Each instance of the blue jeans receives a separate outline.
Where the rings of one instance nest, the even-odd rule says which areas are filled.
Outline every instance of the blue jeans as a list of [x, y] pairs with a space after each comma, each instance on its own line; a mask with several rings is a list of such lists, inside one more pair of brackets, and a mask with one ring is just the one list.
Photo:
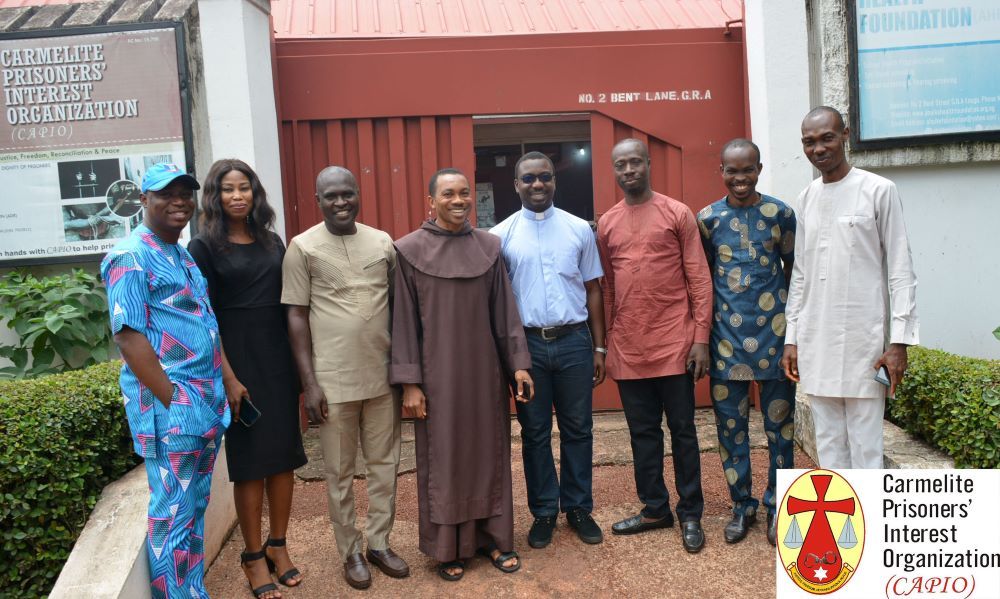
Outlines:
[[[535, 332], [525, 331], [532, 358], [531, 376], [534, 382], [535, 395], [531, 403], [516, 403], [518, 421], [521, 426], [522, 450], [529, 508], [534, 517], [555, 516], [559, 513], [579, 508], [589, 513], [593, 510], [592, 487], [593, 421], [592, 404], [593, 374], [593, 344], [586, 322], [562, 336], [548, 341]], [[551, 445], [552, 417], [554, 407], [560, 434], [560, 474], [557, 479]]]

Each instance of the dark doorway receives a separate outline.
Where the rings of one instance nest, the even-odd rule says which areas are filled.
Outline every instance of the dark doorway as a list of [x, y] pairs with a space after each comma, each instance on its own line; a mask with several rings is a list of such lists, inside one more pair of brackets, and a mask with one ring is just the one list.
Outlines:
[[548, 156], [554, 164], [557, 184], [554, 202], [556, 206], [590, 222], [594, 221], [593, 179], [589, 122], [578, 115], [570, 115], [562, 120], [531, 121], [532, 117], [513, 117], [496, 122], [491, 119], [477, 119], [474, 128], [476, 163], [477, 227], [492, 227], [520, 209], [521, 205], [514, 187], [515, 163], [526, 152], [539, 151]]

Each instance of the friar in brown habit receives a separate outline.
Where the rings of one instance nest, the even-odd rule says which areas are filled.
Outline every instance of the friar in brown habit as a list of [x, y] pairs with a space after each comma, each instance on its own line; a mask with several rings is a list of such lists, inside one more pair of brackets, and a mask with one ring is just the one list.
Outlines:
[[398, 265], [395, 278], [390, 381], [403, 386], [403, 415], [415, 418], [419, 516], [419, 549], [439, 562], [438, 572], [445, 580], [458, 580], [464, 572], [464, 560], [479, 552], [488, 556], [493, 565], [505, 572], [517, 571], [521, 563], [513, 548], [513, 508], [511, 484], [509, 395], [512, 384], [518, 401], [530, 401], [533, 389], [529, 372], [531, 358], [500, 250], [499, 238], [473, 228], [467, 220], [475, 196], [466, 177], [456, 169], [442, 169], [431, 178], [428, 197], [433, 216], [419, 228], [396, 242]]

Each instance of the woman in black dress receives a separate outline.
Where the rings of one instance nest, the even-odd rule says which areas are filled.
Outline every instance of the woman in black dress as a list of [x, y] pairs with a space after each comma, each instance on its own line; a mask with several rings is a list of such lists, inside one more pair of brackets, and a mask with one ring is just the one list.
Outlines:
[[[225, 437], [229, 475], [234, 484], [235, 505], [246, 548], [240, 560], [255, 597], [273, 599], [281, 596], [268, 573], [277, 571], [281, 584], [297, 586], [302, 576], [292, 563], [284, 545], [294, 486], [293, 470], [306, 463], [299, 426], [299, 383], [288, 339], [285, 311], [280, 302], [282, 281], [281, 266], [285, 249], [280, 238], [273, 232], [274, 211], [267, 203], [265, 191], [253, 170], [241, 160], [229, 159], [214, 162], [202, 186], [202, 209], [200, 234], [187, 247], [208, 282], [211, 303], [216, 314], [229, 368], [225, 367], [227, 397], [234, 417]], [[261, 521], [264, 491], [268, 497], [270, 527], [268, 540], [262, 543]], [[258, 419], [247, 427], [252, 409], [249, 402], [261, 413]]]

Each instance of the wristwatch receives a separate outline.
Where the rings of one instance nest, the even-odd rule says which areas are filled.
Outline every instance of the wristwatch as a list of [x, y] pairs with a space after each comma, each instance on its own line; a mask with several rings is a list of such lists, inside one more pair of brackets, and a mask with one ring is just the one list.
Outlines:
[[608, 349], [605, 347], [594, 347], [594, 352], [597, 352], [606, 355], [608, 354]]

